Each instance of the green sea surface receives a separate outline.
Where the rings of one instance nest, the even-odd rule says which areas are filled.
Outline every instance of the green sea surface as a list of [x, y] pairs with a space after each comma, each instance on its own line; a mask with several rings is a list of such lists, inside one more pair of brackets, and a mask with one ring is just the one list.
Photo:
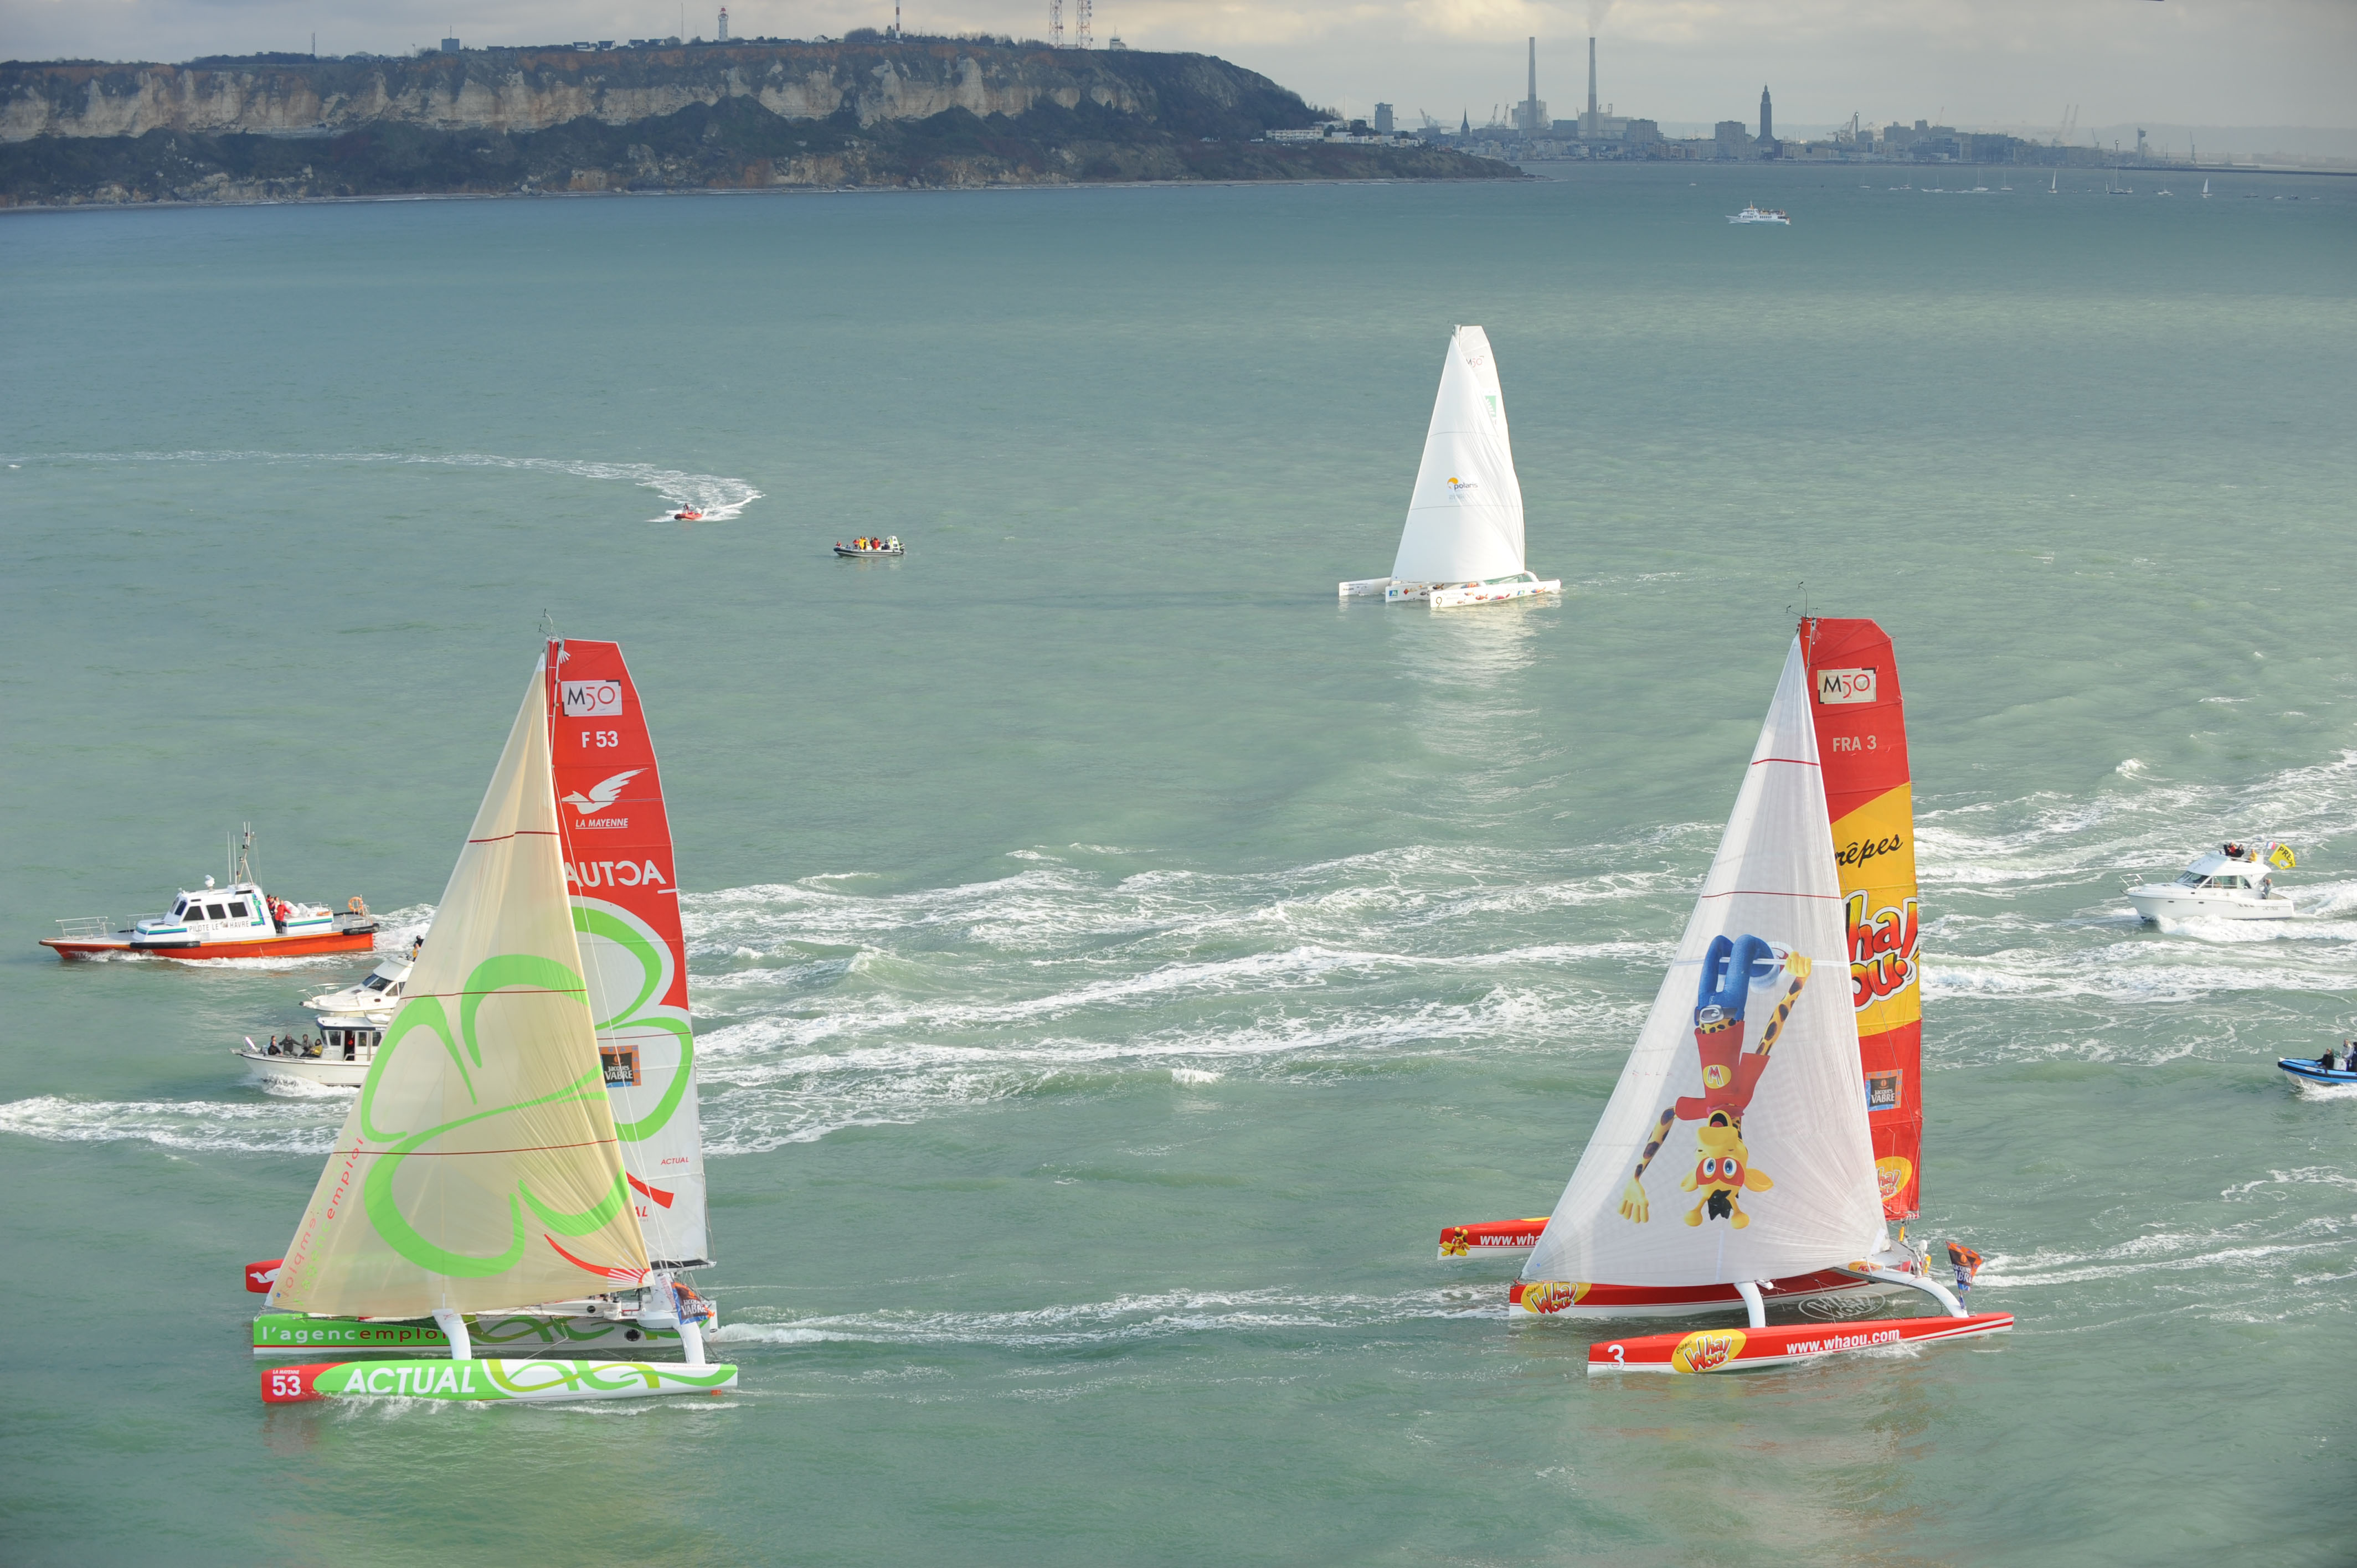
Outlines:
[[[0, 1559], [55, 1563], [2345, 1563], [2357, 1546], [2357, 1100], [2303, 1097], [2273, 1067], [2357, 1027], [2356, 193], [2341, 181], [2214, 175], [2212, 197], [1922, 189], [2003, 171], [1593, 168], [1520, 183], [426, 202], [11, 214], [0, 221], [0, 797], [5, 815], [0, 1152], [17, 1312], [0, 1477]], [[221, 866], [223, 831], [252, 821], [271, 891], [388, 912], [388, 945], [426, 924], [534, 660], [543, 617], [626, 649], [664, 760], [692, 954], [725, 1351], [743, 1370], [733, 1397], [544, 1409], [261, 1404], [241, 1266], [283, 1251], [350, 1099], [263, 1084], [230, 1056], [368, 961], [60, 963], [35, 945], [57, 916], [139, 914]], [[1894, 637], [1910, 724], [1926, 919], [1924, 1236], [1988, 1255], [1973, 1305], [2019, 1317], [1998, 1339], [1715, 1379], [1588, 1378], [1589, 1326], [1507, 1318], [1508, 1263], [1435, 1262], [1440, 1226], [1549, 1211], [1662, 979], [1802, 611], [1876, 618]], [[1480, 322], [1497, 349], [1545, 600], [1444, 613], [1335, 600], [1334, 583], [1388, 570], [1450, 326]], [[2140, 928], [2118, 890], [2228, 836], [2294, 843], [2299, 920], [2263, 929]], [[905, 561], [838, 562], [831, 543], [897, 532]], [[1747, 199], [1789, 209], [1790, 229], [1727, 224]]]

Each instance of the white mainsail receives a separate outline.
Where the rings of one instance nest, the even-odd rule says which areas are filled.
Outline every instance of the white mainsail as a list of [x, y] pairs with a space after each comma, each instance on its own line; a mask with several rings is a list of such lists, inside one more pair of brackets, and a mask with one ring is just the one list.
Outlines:
[[1463, 583], [1509, 576], [1525, 570], [1523, 504], [1513, 464], [1501, 383], [1486, 334], [1480, 326], [1458, 326], [1448, 346], [1415, 485], [1391, 576], [1401, 583]]
[[1883, 1216], [1862, 1086], [1841, 900], [1801, 643], [1795, 639], [1724, 836], [1672, 965], [1595, 1132], [1523, 1274], [1523, 1279], [1684, 1287], [1789, 1277], [1863, 1259], [1884, 1244]]
[[639, 1283], [650, 1266], [644, 1239], [630, 1204], [593, 1026], [565, 880], [552, 781], [546, 682], [536, 673], [437, 910], [435, 925], [269, 1294], [273, 1310], [391, 1317], [520, 1308]]

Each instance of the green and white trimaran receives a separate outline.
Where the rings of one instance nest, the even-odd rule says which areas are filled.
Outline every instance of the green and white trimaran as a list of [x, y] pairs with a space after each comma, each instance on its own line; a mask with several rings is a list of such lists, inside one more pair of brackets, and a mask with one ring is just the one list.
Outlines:
[[[552, 641], [518, 715], [404, 993], [284, 1260], [249, 1268], [248, 1287], [269, 1291], [253, 1335], [258, 1355], [447, 1349], [448, 1359], [313, 1362], [264, 1369], [262, 1394], [274, 1403], [341, 1396], [537, 1402], [726, 1390], [737, 1369], [706, 1361], [703, 1337], [714, 1313], [678, 1276], [708, 1262], [701, 1149], [675, 883], [655, 760], [634, 690], [614, 644]], [[684, 1361], [558, 1359], [549, 1353], [640, 1348], [677, 1346]], [[475, 1359], [476, 1343], [508, 1354]]]

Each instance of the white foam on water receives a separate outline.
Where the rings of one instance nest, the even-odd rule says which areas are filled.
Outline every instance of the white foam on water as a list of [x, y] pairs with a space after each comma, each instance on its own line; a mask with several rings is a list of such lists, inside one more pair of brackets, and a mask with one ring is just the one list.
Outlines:
[[[302, 453], [194, 450], [173, 452], [92, 453], [55, 454], [27, 460], [52, 462], [257, 463], [281, 465], [380, 464], [540, 472], [600, 482], [624, 482], [656, 491], [668, 510], [692, 508], [704, 512], [704, 521], [732, 521], [764, 493], [744, 480], [666, 468], [645, 463], [624, 463], [471, 453], [414, 454], [378, 452]], [[667, 514], [646, 521], [669, 521]]]
[[1002, 1312], [926, 1312], [888, 1310], [771, 1322], [736, 1320], [717, 1330], [715, 1338], [733, 1344], [801, 1345], [834, 1340], [903, 1345], [976, 1345], [1018, 1349], [1068, 1350], [1200, 1334], [1315, 1330], [1358, 1330], [1421, 1319], [1499, 1316], [1498, 1292], [1475, 1286], [1426, 1288], [1392, 1296], [1297, 1294], [1276, 1289], [1238, 1292], [1174, 1291]]
[[61, 1143], [144, 1142], [178, 1151], [290, 1154], [323, 1156], [331, 1152], [342, 1116], [324, 1117], [310, 1108], [273, 1102], [234, 1103], [201, 1101], [83, 1101], [55, 1096], [40, 1096], [0, 1105], [0, 1131]]

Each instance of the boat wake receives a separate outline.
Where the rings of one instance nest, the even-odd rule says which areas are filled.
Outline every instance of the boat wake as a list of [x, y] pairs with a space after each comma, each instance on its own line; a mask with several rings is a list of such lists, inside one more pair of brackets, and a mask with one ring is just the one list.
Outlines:
[[175, 452], [76, 453], [25, 456], [7, 459], [12, 462], [90, 463], [143, 462], [213, 464], [333, 465], [382, 464], [472, 469], [502, 469], [547, 474], [599, 482], [623, 482], [655, 491], [663, 508], [651, 521], [667, 521], [673, 510], [693, 510], [705, 521], [732, 521], [764, 493], [743, 479], [683, 471], [644, 463], [621, 463], [468, 453], [412, 454], [380, 452], [303, 453], [190, 450]]
[[977, 1345], [1023, 1350], [1067, 1351], [1208, 1333], [1283, 1330], [1358, 1330], [1422, 1319], [1501, 1318], [1507, 1314], [1495, 1286], [1457, 1285], [1424, 1289], [1390, 1296], [1300, 1294], [1276, 1289], [1229, 1292], [1178, 1291], [1004, 1312], [929, 1312], [893, 1310], [765, 1321], [757, 1315], [726, 1323], [712, 1337], [730, 1346], [791, 1346], [836, 1341], [916, 1345]]

